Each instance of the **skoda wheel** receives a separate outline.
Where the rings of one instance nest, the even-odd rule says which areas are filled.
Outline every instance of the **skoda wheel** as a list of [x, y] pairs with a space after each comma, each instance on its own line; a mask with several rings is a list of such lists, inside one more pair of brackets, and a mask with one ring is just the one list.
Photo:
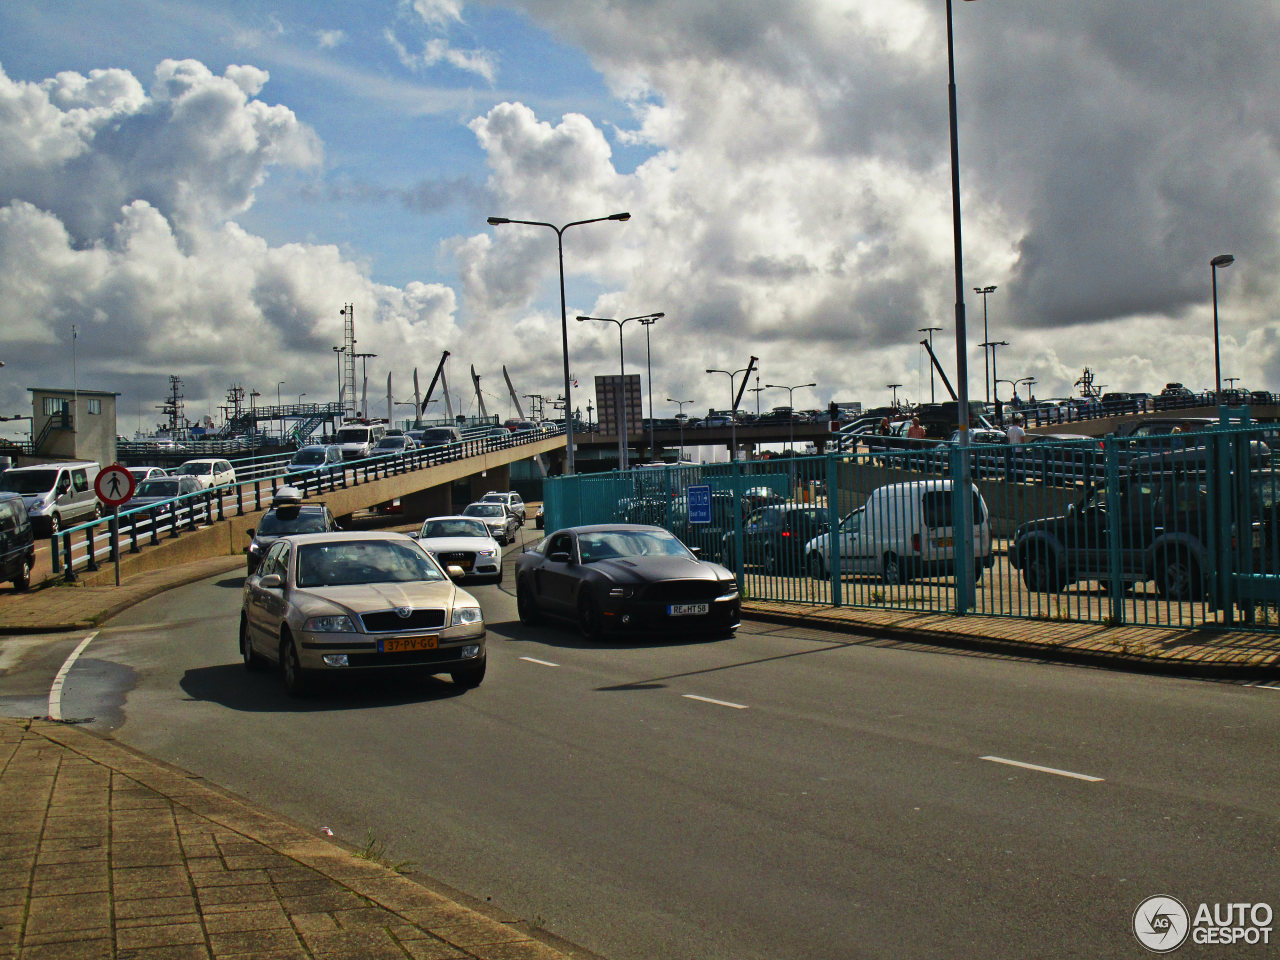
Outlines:
[[900, 559], [896, 554], [886, 553], [882, 562], [882, 576], [883, 582], [889, 585], [903, 585], [906, 581], [905, 572]]

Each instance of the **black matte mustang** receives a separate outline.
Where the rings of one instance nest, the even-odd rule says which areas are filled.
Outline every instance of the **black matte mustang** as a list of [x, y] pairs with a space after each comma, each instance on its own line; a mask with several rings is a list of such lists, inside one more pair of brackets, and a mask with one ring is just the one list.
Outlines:
[[740, 599], [734, 575], [718, 564], [702, 561], [663, 527], [629, 524], [606, 524], [560, 529], [518, 558], [516, 566], [517, 603], [521, 622], [532, 625], [545, 613], [576, 620], [585, 637], [591, 641], [613, 632], [687, 632], [730, 637], [739, 625]]

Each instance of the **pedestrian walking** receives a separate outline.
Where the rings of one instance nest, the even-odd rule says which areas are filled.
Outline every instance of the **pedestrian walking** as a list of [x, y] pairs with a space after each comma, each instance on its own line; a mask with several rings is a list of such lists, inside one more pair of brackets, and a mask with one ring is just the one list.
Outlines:
[[1024, 443], [1025, 439], [1025, 431], [1022, 426], [1022, 416], [1016, 413], [1012, 416], [1012, 421], [1006, 432], [1006, 437], [1008, 444], [1005, 455], [1006, 465], [1006, 480], [1011, 482], [1014, 478], [1014, 461], [1017, 455], [1014, 448]]

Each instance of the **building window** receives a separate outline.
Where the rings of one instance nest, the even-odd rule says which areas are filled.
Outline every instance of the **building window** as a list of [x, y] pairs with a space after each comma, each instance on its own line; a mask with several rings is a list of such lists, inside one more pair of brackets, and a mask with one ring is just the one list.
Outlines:
[[87, 413], [91, 415], [101, 415], [101, 398], [87, 398]]
[[45, 397], [43, 400], [43, 411], [46, 416], [53, 416], [65, 412], [69, 405], [67, 399], [54, 397]]

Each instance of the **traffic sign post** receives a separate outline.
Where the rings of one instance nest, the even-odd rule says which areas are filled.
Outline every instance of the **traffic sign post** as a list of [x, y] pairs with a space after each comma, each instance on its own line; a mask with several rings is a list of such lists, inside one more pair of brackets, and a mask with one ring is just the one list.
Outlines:
[[115, 568], [115, 581], [117, 588], [120, 584], [119, 516], [119, 507], [131, 499], [136, 491], [136, 481], [132, 473], [120, 463], [114, 463], [100, 470], [95, 480], [95, 492], [99, 500], [113, 508], [113, 514], [111, 524], [111, 545]]
[[712, 520], [711, 497], [711, 485], [689, 485], [686, 490], [688, 509], [688, 521], [692, 524], [710, 524]]

